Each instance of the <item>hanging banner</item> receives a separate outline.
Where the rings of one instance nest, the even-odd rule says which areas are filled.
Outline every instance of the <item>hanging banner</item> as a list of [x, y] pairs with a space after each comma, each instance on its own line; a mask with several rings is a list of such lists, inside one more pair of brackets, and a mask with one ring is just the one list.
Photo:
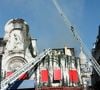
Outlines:
[[77, 70], [72, 69], [74, 70], [69, 70], [69, 78], [72, 83], [78, 83], [79, 81], [78, 74]]
[[44, 69], [46, 70], [41, 70], [40, 72], [41, 82], [48, 82], [49, 77], [48, 76], [48, 70]]
[[22, 80], [24, 80], [28, 78], [28, 73], [24, 73], [17, 79]]
[[58, 69], [58, 68], [54, 70], [54, 80], [61, 80], [62, 79], [61, 74], [61, 69]]
[[14, 75], [13, 74], [13, 72], [11, 71], [7, 72], [6, 73], [6, 77]]

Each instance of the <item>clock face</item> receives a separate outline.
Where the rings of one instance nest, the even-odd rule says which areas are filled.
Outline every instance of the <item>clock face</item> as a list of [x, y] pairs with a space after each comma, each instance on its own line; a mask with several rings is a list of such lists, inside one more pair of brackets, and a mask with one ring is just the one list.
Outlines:
[[16, 57], [18, 56], [11, 58], [9, 59], [8, 68], [7, 69], [14, 72], [15, 71], [21, 68], [25, 63], [25, 59], [21, 57]]

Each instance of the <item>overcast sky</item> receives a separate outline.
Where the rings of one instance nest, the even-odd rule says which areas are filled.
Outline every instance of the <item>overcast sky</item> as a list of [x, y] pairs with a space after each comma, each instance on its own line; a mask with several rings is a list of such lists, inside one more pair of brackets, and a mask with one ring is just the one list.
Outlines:
[[[1, 0], [0, 5], [0, 37], [3, 37], [4, 33], [4, 26], [7, 21], [12, 18], [23, 18], [29, 25], [30, 29], [30, 33], [32, 37], [37, 39], [38, 48], [41, 52], [44, 48], [55, 48], [64, 47], [64, 45], [67, 45], [69, 47], [76, 47], [78, 46], [78, 42], [72, 37], [72, 35], [66, 27], [63, 20], [59, 14], [57, 10], [52, 2], [52, 0]], [[90, 50], [92, 47], [94, 42], [95, 42], [98, 31], [98, 27], [100, 23], [100, 0], [57, 0], [59, 4], [62, 8], [65, 14], [76, 28], [80, 35], [83, 40], [89, 48]]]

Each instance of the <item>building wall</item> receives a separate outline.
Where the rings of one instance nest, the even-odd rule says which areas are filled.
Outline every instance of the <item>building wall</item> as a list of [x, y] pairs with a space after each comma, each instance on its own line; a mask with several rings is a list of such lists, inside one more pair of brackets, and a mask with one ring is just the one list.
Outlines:
[[[99, 65], [100, 65], [100, 27], [99, 25], [99, 30], [98, 35], [96, 39], [95, 46], [92, 50], [92, 54], [94, 58], [95, 58]], [[95, 90], [99, 90], [98, 89], [96, 89], [100, 87], [100, 77], [94, 69], [93, 67], [92, 80], [93, 88], [94, 86]]]
[[[51, 86], [67, 86], [74, 87], [72, 86], [78, 87], [76, 86], [81, 86], [80, 65], [80, 59], [77, 57], [73, 56], [74, 54], [72, 56], [66, 55], [65, 54], [64, 48], [60, 48], [56, 49], [51, 49], [53, 50], [49, 55], [44, 58], [43, 62], [39, 62], [41, 63], [36, 66], [37, 67], [35, 73], [34, 72], [31, 78], [32, 80], [35, 79], [38, 85], [36, 86], [38, 87], [49, 86], [53, 87]], [[74, 53], [73, 50], [72, 52]], [[71, 48], [70, 50], [72, 50]]]

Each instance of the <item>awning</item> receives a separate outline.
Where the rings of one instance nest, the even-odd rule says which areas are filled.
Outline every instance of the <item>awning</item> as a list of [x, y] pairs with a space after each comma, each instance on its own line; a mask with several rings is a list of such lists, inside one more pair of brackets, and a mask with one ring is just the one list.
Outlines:
[[10, 86], [7, 90], [35, 90], [36, 84], [37, 83], [33, 80], [19, 80], [17, 81]]

